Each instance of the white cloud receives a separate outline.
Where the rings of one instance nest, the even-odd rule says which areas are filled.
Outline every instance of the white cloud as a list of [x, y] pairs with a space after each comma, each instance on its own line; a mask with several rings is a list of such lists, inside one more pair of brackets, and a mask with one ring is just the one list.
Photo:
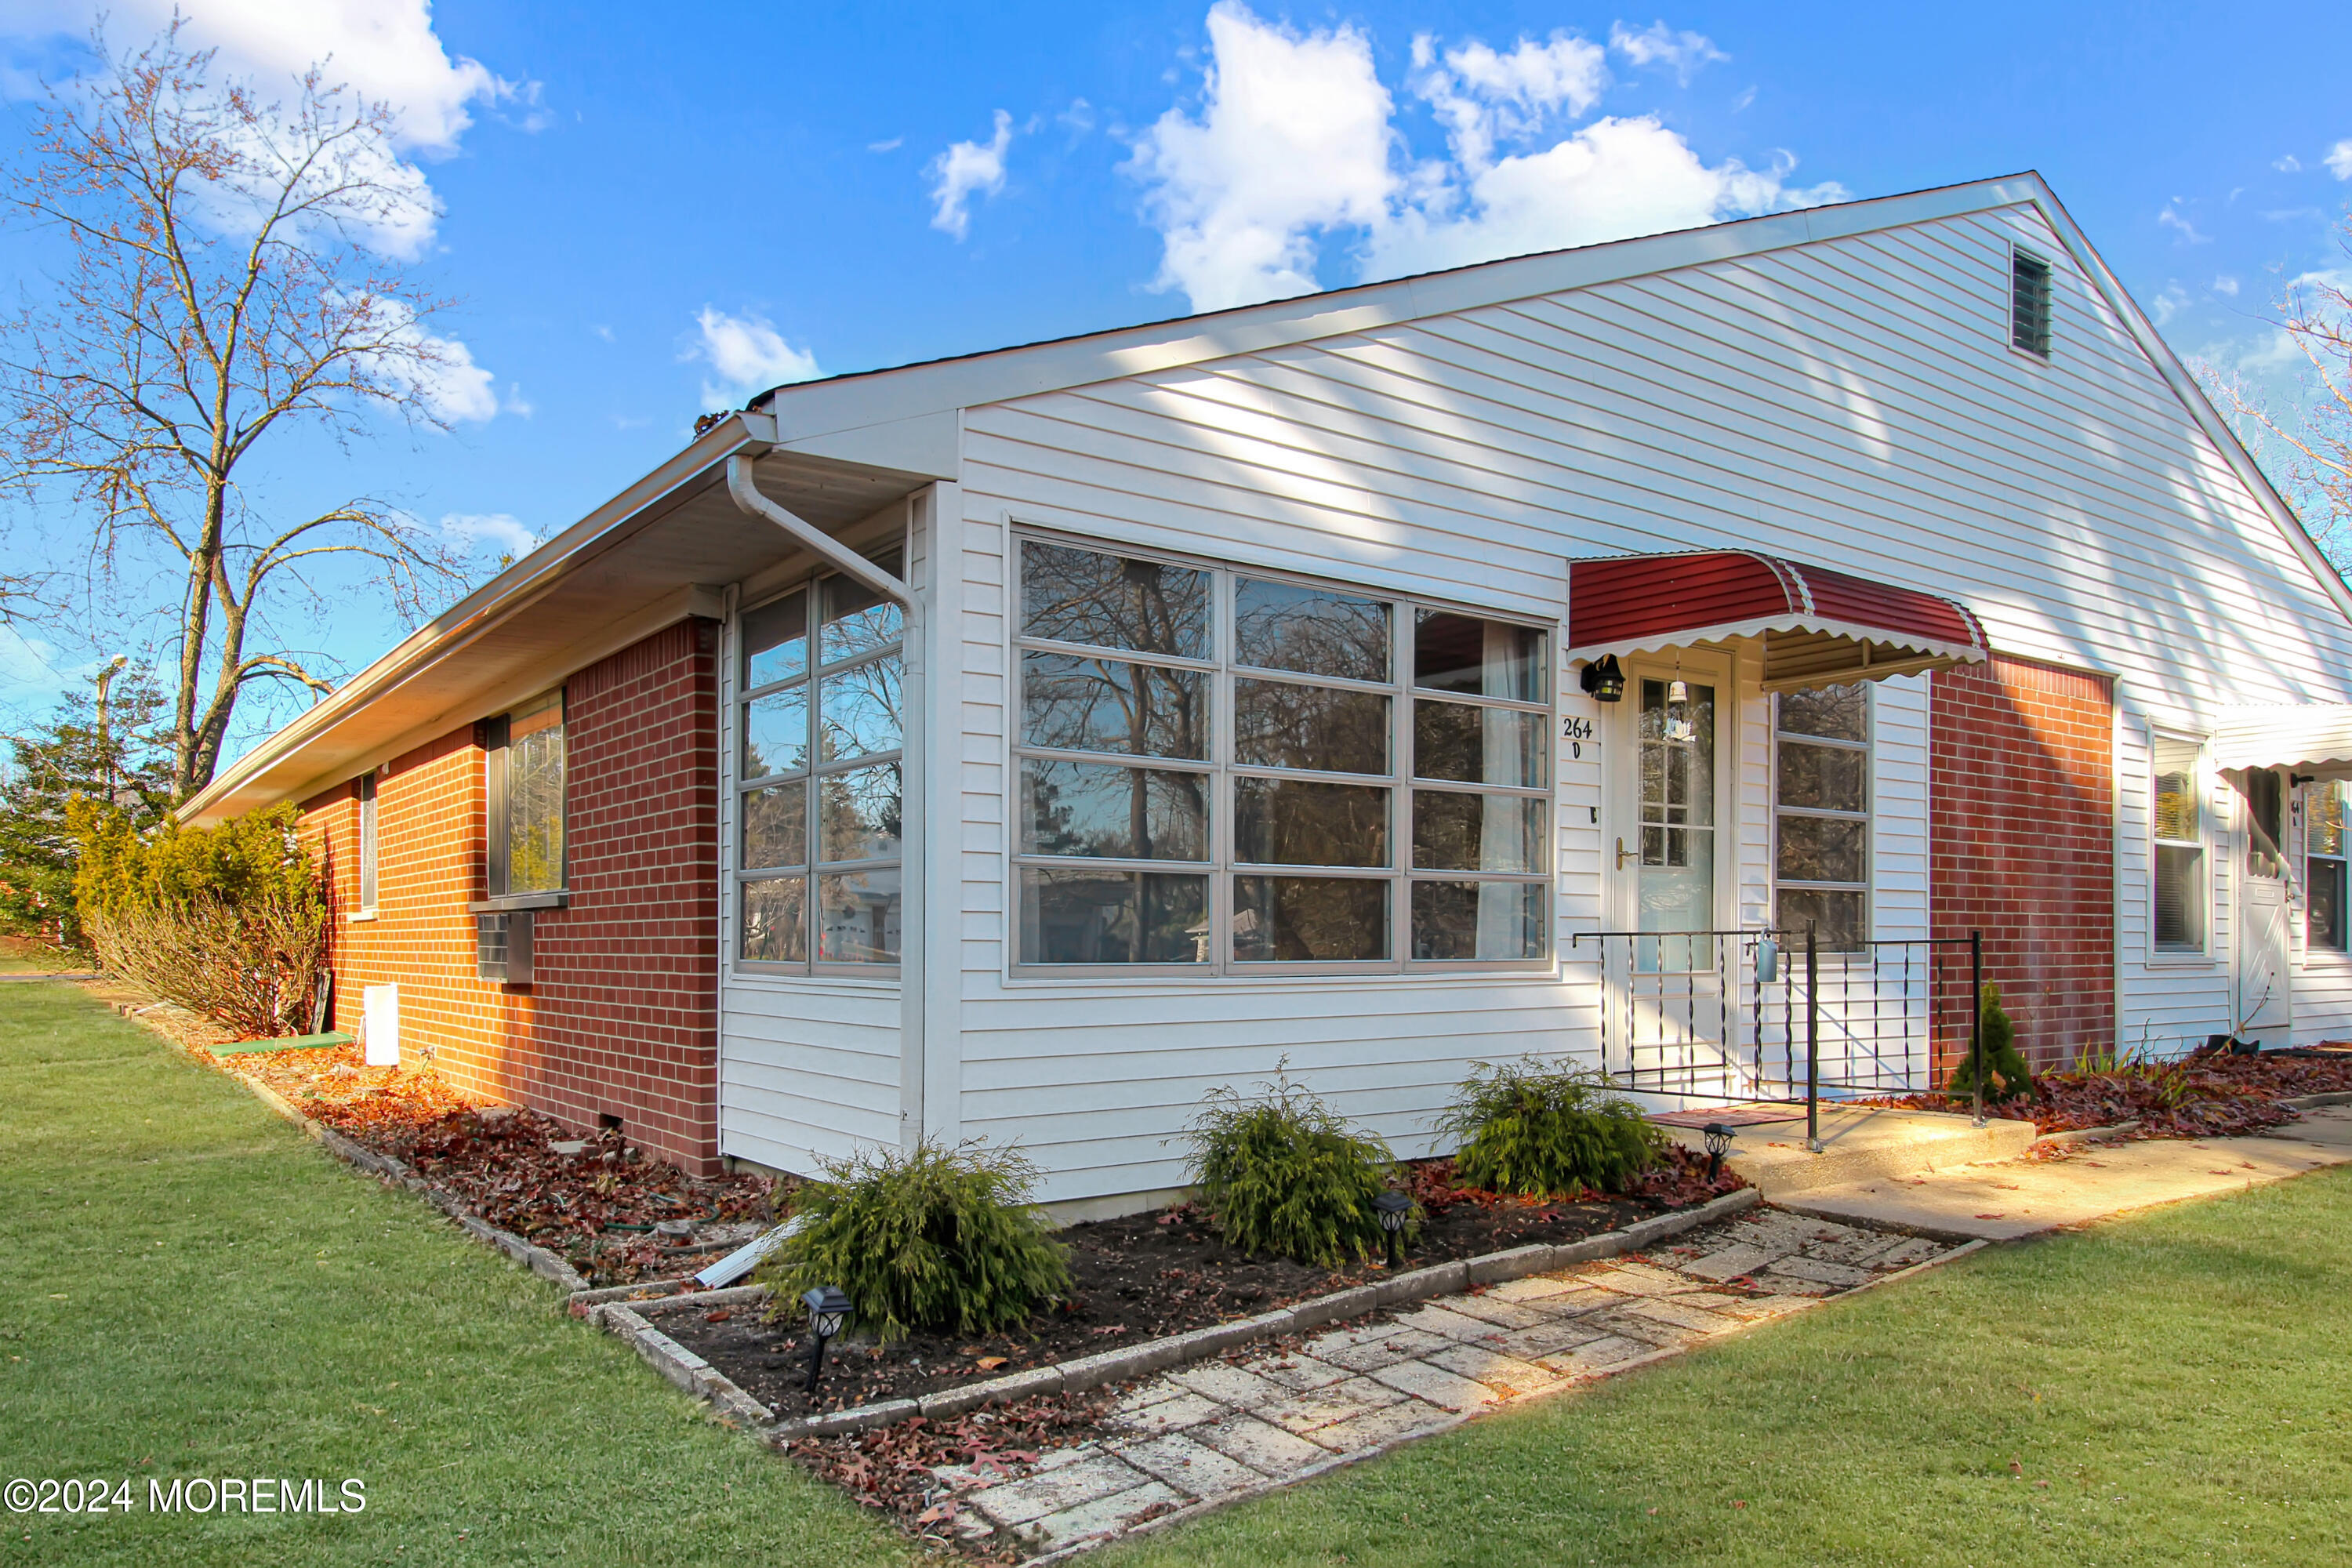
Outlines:
[[716, 411], [740, 406], [745, 398], [777, 385], [815, 379], [821, 373], [813, 353], [793, 347], [767, 320], [755, 314], [737, 317], [706, 305], [697, 316], [698, 337], [685, 357], [708, 363], [718, 379], [705, 381], [700, 393], [706, 410]]
[[2211, 286], [2213, 291], [2226, 297], [2234, 298], [2239, 294], [2241, 287], [2240, 281], [2235, 276], [2224, 274], [2215, 276]]
[[2167, 326], [2174, 317], [2190, 302], [2188, 291], [2178, 282], [2169, 283], [2154, 297], [2151, 302], [2151, 310], [2157, 325], [2160, 328]]
[[487, 546], [497, 552], [519, 558], [536, 549], [541, 540], [513, 515], [501, 512], [489, 514], [446, 513], [439, 520], [439, 531], [447, 540], [472, 552]]
[[[1414, 39], [1409, 85], [1445, 130], [1449, 157], [1414, 161], [1393, 121], [1394, 102], [1376, 72], [1369, 38], [1350, 25], [1308, 33], [1261, 21], [1239, 0], [1219, 0], [1208, 15], [1211, 53], [1198, 113], [1172, 109], [1140, 138], [1129, 170], [1146, 183], [1145, 215], [1165, 239], [1159, 287], [1181, 289], [1203, 310], [1315, 290], [1320, 241], [1336, 233], [1354, 241], [1367, 279], [1707, 224], [1734, 216], [1848, 199], [1834, 181], [1801, 188], [1788, 183], [1796, 160], [1783, 152], [1762, 170], [1731, 158], [1711, 165], [1655, 116], [1606, 116], [1570, 132], [1556, 122], [1591, 112], [1610, 85], [1603, 48], [1567, 32], [1499, 50], [1475, 39], [1444, 47], [1427, 35]], [[1619, 43], [1639, 63], [1712, 58], [1705, 40], [1659, 26]]]
[[903, 145], [905, 139], [902, 135], [867, 143], [867, 152], [878, 154], [894, 151]]
[[1206, 17], [1213, 50], [1199, 118], [1172, 108], [1143, 134], [1128, 168], [1147, 183], [1146, 210], [1165, 238], [1159, 286], [1183, 289], [1197, 310], [1314, 291], [1315, 230], [1382, 222], [1399, 181], [1391, 169], [1391, 98], [1376, 76], [1368, 38], [1350, 25], [1306, 35], [1259, 21], [1239, 0], [1219, 0]]
[[2210, 237], [2199, 230], [2188, 217], [2179, 212], [2176, 205], [2168, 205], [2158, 214], [2157, 221], [2160, 226], [2172, 228], [2180, 236], [2180, 243], [2192, 245], [2210, 242]]
[[970, 201], [974, 195], [993, 195], [1002, 190], [1005, 180], [1005, 158], [1013, 134], [1011, 115], [1000, 109], [994, 112], [994, 132], [990, 142], [957, 142], [933, 160], [928, 170], [934, 181], [932, 195], [936, 205], [931, 225], [961, 241], [968, 234]]
[[2289, 174], [2300, 172], [2304, 166], [2293, 153], [2287, 153], [2274, 161], [2272, 166], [2278, 172]]
[[[135, 46], [186, 12], [185, 42], [218, 50], [218, 68], [229, 78], [248, 79], [263, 101], [293, 96], [297, 79], [318, 63], [328, 85], [347, 84], [361, 101], [384, 103], [393, 121], [391, 143], [367, 171], [402, 194], [374, 227], [374, 244], [390, 256], [413, 259], [429, 247], [441, 208], [422, 169], [407, 155], [443, 157], [454, 154], [473, 121], [473, 106], [512, 105], [520, 114], [500, 116], [531, 132], [550, 123], [540, 82], [501, 79], [477, 59], [451, 56], [434, 29], [428, 0], [219, 0], [187, 8], [175, 0], [118, 0], [105, 13], [108, 31], [116, 47]], [[90, 8], [73, 0], [20, 0], [0, 9], [0, 36], [40, 38], [84, 36], [89, 25]]]
[[1476, 40], [1445, 51], [1441, 60], [1430, 36], [1416, 37], [1412, 56], [1420, 72], [1412, 85], [1446, 129], [1455, 158], [1467, 170], [1482, 169], [1491, 162], [1497, 142], [1528, 135], [1556, 110], [1581, 116], [1596, 104], [1610, 80], [1601, 47], [1570, 34], [1557, 32], [1547, 44], [1523, 39], [1506, 55]]
[[[360, 329], [409, 352], [390, 356], [359, 355], [362, 364], [396, 392], [413, 393], [433, 417], [449, 424], [487, 422], [500, 411], [493, 373], [475, 363], [470, 349], [459, 340], [439, 336], [425, 329], [404, 301], [375, 298], [370, 310], [383, 312]], [[334, 297], [330, 302], [340, 307], [344, 297]]]
[[2334, 176], [2340, 181], [2352, 180], [2352, 137], [2335, 143], [2325, 156], [2326, 166]]
[[1709, 38], [1694, 31], [1675, 31], [1662, 20], [1637, 33], [1621, 22], [1612, 25], [1610, 45], [1636, 66], [1662, 65], [1673, 70], [1679, 83], [1686, 85], [1696, 71], [1706, 63], [1727, 61], [1730, 57], [1717, 48]]
[[1832, 181], [1805, 189], [1786, 184], [1793, 162], [1784, 159], [1768, 170], [1751, 170], [1734, 158], [1710, 167], [1675, 132], [1652, 117], [1600, 119], [1545, 151], [1504, 159], [1467, 180], [1457, 216], [1432, 210], [1435, 204], [1403, 211], [1371, 237], [1369, 275], [1392, 276], [1706, 225], [1757, 213], [1848, 200], [1848, 192]]

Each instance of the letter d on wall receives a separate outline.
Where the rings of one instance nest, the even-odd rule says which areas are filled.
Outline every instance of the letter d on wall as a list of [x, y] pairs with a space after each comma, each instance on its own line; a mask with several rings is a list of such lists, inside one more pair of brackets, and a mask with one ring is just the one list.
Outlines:
[[367, 1067], [399, 1065], [399, 1016], [397, 983], [366, 986], [363, 990], [363, 1016], [364, 1058]]

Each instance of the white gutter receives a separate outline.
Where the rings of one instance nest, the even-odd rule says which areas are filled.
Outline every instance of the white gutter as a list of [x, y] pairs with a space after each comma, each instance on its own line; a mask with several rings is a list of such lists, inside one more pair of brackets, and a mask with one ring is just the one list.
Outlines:
[[[726, 458], [728, 492], [743, 511], [775, 525], [827, 564], [904, 609], [903, 658], [905, 689], [901, 746], [900, 1089], [901, 1149], [910, 1153], [926, 1133], [925, 1088], [926, 856], [927, 845], [926, 780], [930, 700], [928, 675], [927, 624], [922, 603], [908, 585], [763, 494], [757, 487], [753, 460], [766, 447], [754, 442]], [[914, 541], [909, 527], [906, 562], [911, 576]], [[938, 581], [935, 551], [932, 581]]]
[[754, 444], [728, 456], [727, 479], [730, 495], [742, 510], [773, 523], [831, 566], [884, 597], [907, 608], [911, 616], [916, 612], [912, 594], [906, 583], [889, 574], [759, 491], [751, 460], [764, 448]]

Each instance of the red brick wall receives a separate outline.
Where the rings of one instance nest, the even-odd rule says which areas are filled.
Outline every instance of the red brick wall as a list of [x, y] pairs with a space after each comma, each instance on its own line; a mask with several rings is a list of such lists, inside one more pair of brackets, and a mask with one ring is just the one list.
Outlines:
[[474, 919], [465, 905], [484, 896], [483, 759], [470, 725], [394, 761], [378, 786], [378, 910], [374, 921], [357, 921], [358, 805], [348, 784], [305, 805], [306, 826], [326, 855], [336, 916], [336, 1017], [341, 1027], [357, 1023], [364, 984], [399, 982], [404, 1059], [434, 1064], [461, 1092], [481, 1100], [530, 1106], [582, 1129], [617, 1114], [635, 1142], [700, 1173], [717, 1169], [717, 704], [714, 626], [688, 620], [571, 676], [567, 688], [569, 908], [535, 911], [535, 983], [526, 990], [481, 982], [474, 974]]
[[2040, 1066], [2064, 1061], [2088, 1044], [2111, 1045], [2114, 1037], [2114, 821], [2111, 694], [2104, 679], [1998, 656], [1990, 662], [1937, 673], [1931, 679], [1931, 926], [1937, 936], [1983, 931], [1986, 979], [1999, 982], [2021, 1048]]

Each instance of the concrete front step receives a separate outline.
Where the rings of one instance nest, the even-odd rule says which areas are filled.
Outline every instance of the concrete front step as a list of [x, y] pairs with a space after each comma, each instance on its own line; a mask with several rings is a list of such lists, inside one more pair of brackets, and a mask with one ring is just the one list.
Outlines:
[[[2019, 1157], [2033, 1141], [2036, 1131], [2031, 1122], [1994, 1118], [1978, 1129], [1968, 1116], [1880, 1108], [1847, 1109], [1823, 1105], [1819, 1114], [1822, 1152], [1809, 1152], [1801, 1107], [1797, 1120], [1742, 1126], [1727, 1163], [1772, 1201], [1822, 1188], [1879, 1177], [1896, 1177]], [[1666, 1130], [1679, 1142], [1696, 1150], [1704, 1146], [1701, 1131], [1671, 1126]]]

